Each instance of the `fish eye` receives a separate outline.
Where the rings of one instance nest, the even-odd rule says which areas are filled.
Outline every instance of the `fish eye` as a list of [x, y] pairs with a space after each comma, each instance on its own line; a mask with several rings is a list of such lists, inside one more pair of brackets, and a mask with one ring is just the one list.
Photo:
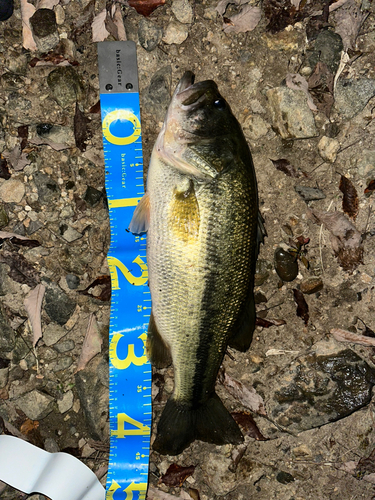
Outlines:
[[214, 101], [214, 107], [220, 110], [224, 109], [226, 107], [226, 103], [224, 99], [218, 99]]

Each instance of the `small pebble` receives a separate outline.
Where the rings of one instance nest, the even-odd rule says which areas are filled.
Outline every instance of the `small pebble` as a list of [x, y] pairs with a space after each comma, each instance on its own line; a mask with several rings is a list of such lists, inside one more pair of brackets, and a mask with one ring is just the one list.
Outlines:
[[275, 250], [274, 258], [275, 264], [275, 269], [278, 275], [283, 281], [288, 282], [293, 281], [297, 277], [298, 273], [298, 264], [296, 256], [292, 255], [286, 250], [280, 247]]

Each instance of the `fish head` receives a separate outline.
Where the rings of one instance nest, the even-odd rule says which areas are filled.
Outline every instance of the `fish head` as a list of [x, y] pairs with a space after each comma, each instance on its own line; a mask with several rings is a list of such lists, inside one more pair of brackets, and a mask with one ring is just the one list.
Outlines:
[[212, 156], [212, 152], [223, 149], [220, 144], [224, 138], [233, 137], [237, 130], [242, 136], [242, 131], [227, 102], [221, 95], [215, 82], [211, 80], [194, 83], [195, 77], [191, 71], [186, 71], [179, 82], [172, 97], [163, 126], [156, 143], [156, 147], [158, 152], [164, 160], [170, 163], [185, 174], [190, 174], [199, 179], [205, 179], [214, 178], [222, 168], [221, 162], [206, 160]]

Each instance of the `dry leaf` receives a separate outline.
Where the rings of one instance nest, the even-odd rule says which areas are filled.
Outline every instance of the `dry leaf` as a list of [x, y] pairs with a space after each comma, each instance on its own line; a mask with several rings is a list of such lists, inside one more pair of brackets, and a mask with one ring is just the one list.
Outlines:
[[263, 8], [265, 16], [269, 22], [266, 29], [272, 33], [276, 33], [284, 29], [289, 25], [294, 25], [298, 21], [302, 20], [306, 15], [302, 12], [303, 9], [299, 10], [299, 4], [297, 8], [291, 0], [264, 0], [263, 4]]
[[16, 251], [11, 252], [4, 249], [0, 255], [0, 262], [7, 264], [10, 268], [10, 271], [8, 273], [9, 277], [15, 281], [22, 284], [26, 284], [32, 288], [36, 286], [36, 284], [40, 282], [40, 278], [38, 273], [35, 269], [24, 256], [20, 254]]
[[329, 12], [332, 12], [336, 10], [343, 5], [349, 1], [347, 0], [337, 0], [337, 1], [332, 3], [329, 7]]
[[23, 434], [27, 435], [28, 434], [39, 427], [39, 421], [34, 421], [28, 418], [27, 418], [25, 422], [21, 425], [20, 430]]
[[115, 12], [113, 17], [113, 21], [115, 25], [117, 28], [117, 40], [122, 41], [126, 41], [127, 39], [122, 15], [120, 6], [117, 3]]
[[0, 159], [0, 178], [7, 180], [11, 177], [11, 175], [7, 165], [7, 161], [5, 157], [1, 156]]
[[244, 406], [248, 408], [254, 412], [265, 416], [267, 415], [265, 410], [263, 398], [256, 392], [254, 388], [250, 388], [250, 389], [243, 384], [239, 381], [233, 378], [225, 372], [224, 368], [221, 368], [219, 372], [218, 381], [226, 388], [228, 392]]
[[[85, 289], [78, 292], [84, 295], [88, 295], [96, 299], [104, 301], [109, 301], [111, 296], [111, 277], [108, 275], [104, 275], [97, 278]], [[94, 295], [88, 292], [89, 290], [97, 286], [103, 286], [103, 287], [99, 295]]]
[[90, 121], [81, 111], [77, 102], [76, 103], [76, 107], [74, 119], [74, 130], [75, 142], [78, 149], [83, 153], [86, 149], [86, 142], [91, 135], [89, 131], [87, 126]]
[[318, 224], [323, 224], [330, 233], [330, 240], [333, 251], [337, 257], [340, 265], [345, 271], [351, 272], [358, 267], [359, 264], [363, 263], [363, 251], [362, 236], [351, 221], [348, 220], [342, 212], [323, 212], [308, 209], [307, 216], [314, 222]]
[[38, 0], [37, 4], [36, 5], [36, 9], [40, 9], [42, 8], [49, 9], [53, 10], [54, 7], [59, 4], [59, 0]]
[[236, 412], [230, 413], [236, 422], [242, 429], [245, 434], [253, 438], [258, 441], [266, 441], [267, 439], [262, 434], [256, 424], [253, 418], [249, 412], [242, 411]]
[[375, 347], [375, 338], [369, 337], [363, 335], [359, 335], [345, 330], [335, 328], [330, 330], [330, 332], [337, 341], [346, 342], [357, 344], [364, 346], [368, 346]]
[[355, 0], [344, 1], [345, 5], [344, 7], [334, 14], [335, 22], [335, 32], [341, 36], [345, 52], [349, 49], [355, 49], [355, 42], [361, 26], [367, 15], [365, 12], [361, 12], [361, 7], [357, 4]]
[[334, 87], [334, 76], [325, 63], [319, 61], [315, 67], [314, 71], [309, 78], [308, 83], [308, 88], [315, 104], [320, 112], [323, 112], [328, 117], [329, 117], [334, 101], [333, 89]]
[[220, 0], [215, 10], [221, 15], [223, 16], [229, 4], [232, 4], [240, 6], [241, 5], [248, 3], [248, 0]]
[[[364, 191], [364, 194], [371, 194], [375, 189], [375, 180], [371, 180], [368, 185]], [[0, 176], [1, 178], [1, 173]]]
[[307, 98], [307, 103], [309, 107], [312, 111], [317, 111], [317, 108], [313, 101], [313, 100], [308, 90], [308, 83], [306, 79], [302, 76], [298, 74], [292, 74], [288, 73], [286, 76], [286, 84], [288, 88], [295, 90], [300, 90], [304, 92]]
[[256, 326], [259, 326], [264, 328], [268, 328], [272, 326], [281, 326], [286, 324], [286, 321], [284, 320], [272, 319], [266, 319], [257, 317], [256, 320]]
[[33, 347], [35, 347], [38, 341], [42, 337], [41, 320], [41, 311], [42, 303], [45, 291], [45, 286], [42, 284], [38, 284], [27, 296], [24, 301], [24, 305], [30, 322], [33, 335]]
[[300, 290], [296, 289], [293, 289], [294, 299], [297, 306], [297, 310], [296, 313], [298, 317], [301, 317], [304, 321], [305, 325], [309, 324], [308, 323], [309, 317], [309, 312], [308, 305], [305, 299], [303, 294]]
[[146, 17], [148, 17], [154, 10], [160, 6], [165, 4], [165, 0], [128, 0], [128, 5], [132, 7], [140, 14]]
[[278, 170], [284, 173], [290, 177], [297, 178], [301, 176], [302, 172], [298, 171], [296, 171], [293, 165], [291, 165], [287, 159], [282, 159], [274, 160], [270, 159], [277, 170]]
[[342, 207], [344, 212], [351, 218], [355, 221], [358, 214], [359, 206], [359, 202], [358, 195], [356, 189], [353, 184], [349, 179], [342, 175], [341, 176], [339, 188], [343, 195]]
[[98, 327], [95, 315], [92, 313], [89, 318], [88, 326], [83, 344], [81, 353], [75, 373], [79, 371], [84, 369], [89, 361], [96, 355], [101, 352], [102, 342], [103, 340]]
[[34, 248], [40, 245], [39, 241], [30, 239], [26, 237], [10, 232], [0, 231], [0, 238], [1, 242], [4, 240], [10, 240], [13, 245], [25, 246], [30, 248]]
[[296, 355], [299, 354], [299, 351], [286, 350], [278, 349], [270, 349], [265, 352], [266, 357], [277, 355], [290, 354]]
[[47, 145], [51, 147], [53, 149], [57, 151], [61, 151], [61, 150], [69, 148], [70, 146], [66, 144], [62, 143], [57, 143], [52, 141], [47, 138], [41, 138], [37, 136], [29, 140], [29, 143], [36, 145]]
[[181, 487], [187, 478], [194, 474], [195, 466], [184, 467], [177, 464], [171, 464], [168, 468], [165, 474], [160, 478], [159, 483], [163, 483], [171, 487]]
[[252, 31], [258, 24], [261, 18], [261, 8], [248, 5], [244, 5], [240, 12], [234, 15], [229, 18], [230, 24], [224, 23], [223, 27], [224, 33], [240, 33]]
[[92, 41], [95, 42], [100, 42], [105, 40], [105, 39], [111, 34], [107, 31], [105, 21], [106, 23], [107, 11], [105, 7], [100, 13], [95, 16], [91, 25], [92, 29]]
[[36, 10], [34, 6], [25, 0], [21, 0], [21, 9], [22, 27], [23, 43], [23, 47], [32, 51], [36, 51], [37, 49], [35, 41], [33, 37], [29, 20], [32, 17]]
[[4, 155], [12, 166], [15, 171], [20, 171], [24, 169], [24, 167], [30, 164], [30, 160], [27, 159], [27, 157], [26, 153], [22, 152], [21, 147], [20, 145], [16, 145], [10, 153], [4, 153]]

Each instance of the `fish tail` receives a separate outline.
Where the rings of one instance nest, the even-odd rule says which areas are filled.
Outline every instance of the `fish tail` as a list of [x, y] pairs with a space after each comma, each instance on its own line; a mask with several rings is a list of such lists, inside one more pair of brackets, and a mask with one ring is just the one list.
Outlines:
[[173, 399], [173, 397], [168, 400], [158, 424], [157, 431], [157, 436], [153, 445], [154, 449], [161, 454], [178, 455], [196, 439], [218, 445], [229, 444], [239, 444], [243, 442], [243, 436], [238, 426], [215, 392], [206, 402], [197, 409], [193, 409], [184, 404]]

